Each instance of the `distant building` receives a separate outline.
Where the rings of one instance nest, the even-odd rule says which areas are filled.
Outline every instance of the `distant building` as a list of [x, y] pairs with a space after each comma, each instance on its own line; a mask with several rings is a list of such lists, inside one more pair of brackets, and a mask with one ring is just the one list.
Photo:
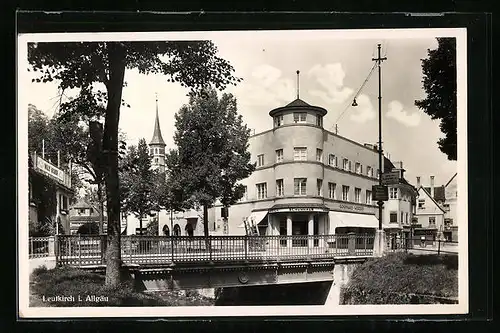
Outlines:
[[435, 239], [443, 237], [445, 210], [441, 207], [445, 200], [445, 195], [444, 186], [435, 187], [434, 182], [434, 176], [430, 176], [430, 187], [423, 187], [420, 182], [420, 177], [417, 177], [417, 181], [418, 195], [416, 211], [416, 220], [413, 226], [414, 228], [415, 236], [424, 236], [428, 239], [437, 240]]
[[457, 199], [458, 195], [457, 186], [457, 173], [455, 173], [445, 186], [444, 184], [445, 192], [445, 202], [443, 203], [443, 207], [445, 211], [444, 224], [444, 228], [443, 232], [446, 239], [451, 239], [458, 242], [458, 236], [457, 213]]
[[[38, 223], [42, 219], [49, 219], [56, 229], [59, 221], [64, 230], [57, 230], [57, 233], [64, 233], [69, 234], [70, 226], [68, 212], [69, 214], [69, 206], [75, 194], [71, 186], [71, 176], [70, 171], [56, 165], [36, 154], [36, 151], [29, 154], [28, 164], [29, 204], [29, 225], [33, 226]], [[46, 205], [42, 206], [38, 201], [45, 200], [50, 201], [51, 199], [56, 203], [53, 211], [46, 211], [49, 209]], [[54, 185], [55, 189], [54, 198], [48, 198], [49, 192], [44, 192], [48, 185]], [[42, 221], [45, 223], [50, 221]]]
[[[81, 199], [70, 207], [70, 214], [71, 234], [76, 234], [78, 230], [83, 224], [90, 223], [95, 223], [99, 226], [100, 217], [102, 213], [99, 209], [85, 200]], [[104, 233], [106, 233], [107, 223], [107, 218], [104, 214], [103, 219], [103, 225]]]
[[[389, 235], [397, 236], [398, 235], [405, 239], [409, 239], [413, 237], [411, 227], [412, 221], [416, 213], [416, 200], [418, 193], [416, 188], [410, 184], [408, 182], [404, 177], [405, 170], [402, 162], [393, 163], [388, 160], [386, 160], [384, 172], [399, 172], [399, 180], [397, 184], [388, 185], [389, 200], [384, 203], [384, 216], [383, 218], [387, 226], [386, 230]], [[388, 237], [392, 242], [395, 238]]]
[[[195, 236], [204, 234], [201, 211], [192, 209], [184, 212], [172, 212], [164, 210], [157, 212], [151, 212], [150, 216], [143, 218], [142, 223], [142, 233], [145, 233], [149, 223], [158, 220], [158, 235], [171, 235], [186, 236], [191, 235]], [[151, 165], [153, 170], [165, 171], [166, 144], [162, 136], [158, 110], [158, 100], [156, 100], [156, 113], [152, 139], [149, 144], [149, 150], [151, 158]], [[125, 233], [128, 235], [137, 235], [141, 233], [140, 222], [138, 218], [131, 214], [123, 218], [127, 226]], [[214, 231], [213, 225], [210, 225], [210, 231]]]

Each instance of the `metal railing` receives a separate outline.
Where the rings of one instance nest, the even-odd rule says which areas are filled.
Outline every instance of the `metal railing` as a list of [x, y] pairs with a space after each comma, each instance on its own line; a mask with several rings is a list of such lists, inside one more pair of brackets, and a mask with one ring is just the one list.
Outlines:
[[29, 237], [29, 257], [30, 259], [34, 258], [38, 258], [47, 257], [52, 254], [51, 253], [51, 244], [54, 240], [54, 236], [49, 236], [45, 237]]
[[443, 239], [423, 239], [420, 237], [411, 238], [391, 239], [389, 240], [388, 249], [391, 252], [403, 251], [417, 254], [424, 254], [437, 253], [438, 255], [443, 254], [458, 254], [459, 250], [458, 241], [447, 240]]
[[[205, 263], [243, 262], [268, 262], [293, 261], [301, 259], [312, 260], [332, 259], [336, 257], [357, 256], [373, 256], [374, 235], [363, 235], [347, 234], [349, 235], [259, 236], [211, 236], [207, 238], [200, 236], [121, 236], [121, 258], [124, 263], [146, 265]], [[62, 265], [74, 265], [83, 266], [103, 264], [101, 253], [101, 245], [106, 243], [102, 236], [58, 235], [56, 256], [57, 262]]]

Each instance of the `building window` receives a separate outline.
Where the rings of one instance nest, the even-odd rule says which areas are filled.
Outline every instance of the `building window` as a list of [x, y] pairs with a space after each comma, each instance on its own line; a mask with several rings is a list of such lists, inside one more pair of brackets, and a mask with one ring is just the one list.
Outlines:
[[154, 164], [158, 164], [158, 159], [156, 156], [154, 159]]
[[322, 127], [323, 125], [323, 116], [319, 115], [317, 115], [316, 118], [316, 125]]
[[443, 203], [443, 207], [446, 212], [449, 212], [450, 210], [450, 205], [445, 203], [444, 205]]
[[400, 220], [402, 224], [404, 220], [404, 212], [400, 212]]
[[421, 209], [425, 209], [425, 199], [419, 199], [418, 202], [418, 208]]
[[343, 169], [347, 171], [349, 170], [349, 166], [350, 162], [347, 158], [344, 158], [343, 161]]
[[276, 197], [277, 195], [279, 197], [284, 196], [284, 183], [283, 179], [280, 179], [276, 180]]
[[366, 204], [372, 204], [372, 192], [370, 190], [366, 190], [366, 194], [365, 201]]
[[61, 194], [60, 197], [60, 210], [67, 210], [68, 208], [68, 200], [67, 196]]
[[328, 183], [329, 197], [331, 199], [336, 199], [336, 184], [334, 183], [330, 183], [330, 182]]
[[158, 148], [155, 148], [155, 154], [158, 154]]
[[294, 160], [297, 161], [303, 161], [307, 160], [307, 148], [303, 147], [295, 147], [294, 150]]
[[333, 154], [329, 154], [328, 163], [330, 166], [337, 167], [337, 159], [335, 155]]
[[275, 116], [274, 119], [275, 123], [275, 127], [278, 127], [282, 125], [283, 123], [283, 115], [279, 115], [281, 116]]
[[323, 194], [322, 188], [323, 186], [323, 180], [321, 179], [317, 179], [317, 194], [318, 196], [322, 196]]
[[257, 156], [257, 167], [263, 166], [264, 164], [264, 154], [261, 154]]
[[355, 202], [360, 203], [361, 203], [361, 189], [359, 188], [355, 188]]
[[267, 183], [260, 183], [256, 185], [257, 189], [257, 199], [262, 199], [267, 198]]
[[392, 199], [397, 199], [398, 197], [397, 192], [398, 192], [397, 188], [392, 187], [390, 188], [389, 189], [389, 198]]
[[161, 155], [165, 154], [165, 149], [164, 148], [160, 148], [159, 151]]
[[399, 222], [397, 220], [398, 216], [397, 212], [390, 212], [390, 223], [395, 223]]
[[283, 149], [280, 149], [276, 150], [276, 163], [284, 162], [283, 161]]
[[302, 123], [306, 122], [306, 113], [304, 112], [294, 112], [293, 114], [294, 118], [294, 122], [297, 123]]
[[361, 174], [362, 172], [361, 164], [357, 162], [355, 164], [355, 171], [357, 174]]
[[318, 162], [322, 162], [323, 158], [323, 150], [321, 149], [316, 149], [316, 159]]
[[349, 200], [349, 186], [347, 186], [343, 185], [342, 188], [342, 200], [347, 201]]
[[372, 177], [373, 179], [373, 168], [369, 166], [367, 166], [367, 175], [368, 177]]
[[152, 148], [150, 148], [150, 155], [153, 155], [154, 153], [154, 149]]
[[407, 211], [405, 214], [405, 224], [408, 224], [408, 215], [409, 215]]
[[294, 194], [297, 195], [306, 195], [306, 191], [307, 179], [305, 178], [295, 178], [294, 181]]
[[82, 215], [85, 214], [85, 209], [78, 209], [78, 215]]
[[429, 226], [435, 226], [436, 222], [435, 219], [435, 217], [429, 217]]

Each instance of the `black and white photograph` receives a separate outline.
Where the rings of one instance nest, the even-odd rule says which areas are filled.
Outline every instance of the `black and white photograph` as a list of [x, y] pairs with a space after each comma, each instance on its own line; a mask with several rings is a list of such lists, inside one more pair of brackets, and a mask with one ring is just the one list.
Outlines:
[[466, 29], [423, 29], [217, 31], [108, 33], [39, 33], [18, 35], [18, 211], [19, 318], [227, 316], [409, 314], [464, 314], [468, 312], [467, 164], [467, 66]]

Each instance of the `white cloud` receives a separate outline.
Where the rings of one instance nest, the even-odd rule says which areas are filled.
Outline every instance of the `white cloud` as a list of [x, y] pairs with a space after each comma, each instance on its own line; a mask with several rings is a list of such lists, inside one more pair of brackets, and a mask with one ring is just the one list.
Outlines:
[[281, 70], [267, 64], [255, 66], [250, 77], [234, 88], [234, 93], [238, 98], [238, 104], [261, 107], [270, 109], [288, 104], [295, 98], [294, 94], [295, 92], [293, 80], [284, 78], [283, 79]]
[[366, 122], [375, 118], [376, 113], [370, 100], [368, 96], [361, 94], [356, 99], [358, 106], [353, 109], [354, 114], [351, 115], [350, 119], [355, 122], [362, 123]]
[[314, 96], [322, 98], [328, 104], [336, 103], [336, 104], [345, 102], [353, 93], [353, 89], [344, 86], [345, 73], [340, 63], [335, 63], [333, 64], [328, 64], [324, 66], [318, 64], [314, 66], [309, 70], [308, 74], [316, 79], [321, 86], [323, 90], [311, 90], [309, 93]]
[[419, 113], [415, 112], [415, 111], [411, 113], [407, 110], [405, 110], [403, 104], [395, 99], [388, 104], [388, 110], [385, 117], [391, 118], [407, 126], [412, 127], [419, 126], [421, 118]]

